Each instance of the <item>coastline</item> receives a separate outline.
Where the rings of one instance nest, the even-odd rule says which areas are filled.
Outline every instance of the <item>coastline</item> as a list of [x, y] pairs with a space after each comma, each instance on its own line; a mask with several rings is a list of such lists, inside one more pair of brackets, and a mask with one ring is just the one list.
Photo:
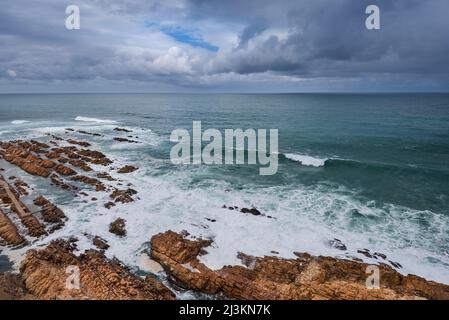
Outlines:
[[[365, 285], [367, 264], [356, 258], [345, 259], [318, 257], [303, 253], [295, 253], [297, 259], [287, 259], [274, 256], [256, 257], [240, 253], [236, 257], [242, 262], [241, 266], [226, 266], [215, 272], [199, 261], [198, 257], [205, 254], [213, 240], [200, 240], [187, 234], [168, 231], [151, 237], [151, 250], [147, 247], [148, 260], [157, 274], [168, 276], [170, 288], [150, 273], [143, 279], [118, 260], [107, 258], [104, 253], [111, 246], [98, 235], [90, 234], [93, 249], [78, 253], [77, 238], [53, 240], [45, 247], [28, 250], [24, 256], [17, 274], [3, 273], [0, 280], [4, 285], [0, 297], [6, 299], [175, 299], [174, 288], [238, 299], [449, 299], [449, 286], [412, 275], [405, 276], [396, 271], [403, 267], [383, 254], [363, 249], [358, 253], [377, 260], [380, 268], [387, 278], [379, 290], [371, 291]], [[140, 194], [129, 184], [125, 186], [110, 175], [112, 170], [124, 176], [139, 169], [130, 165], [110, 168], [113, 161], [100, 151], [94, 150], [89, 142], [49, 134], [49, 144], [33, 140], [18, 140], [0, 143], [0, 155], [2, 159], [27, 174], [47, 179], [53, 186], [79, 197], [86, 196], [76, 184], [81, 184], [97, 192], [109, 193], [109, 201], [102, 205], [107, 209], [133, 202]], [[71, 222], [61, 209], [46, 198], [34, 193], [21, 176], [5, 177], [1, 175], [0, 191], [2, 203], [0, 237], [9, 246], [27, 246], [30, 239], [45, 238]], [[65, 289], [66, 267], [72, 265], [79, 266], [84, 284], [82, 291]], [[225, 209], [266, 219], [274, 219], [255, 208], [242, 208], [224, 205]], [[110, 223], [109, 231], [120, 238], [126, 235], [126, 220], [118, 219]], [[328, 245], [344, 251], [346, 245], [337, 239], [332, 239]], [[117, 127], [114, 131], [119, 135], [130, 134], [129, 130]], [[122, 136], [113, 139], [125, 143], [136, 143]], [[22, 199], [29, 196], [33, 198], [32, 204], [26, 204]], [[82, 135], [93, 136], [99, 134], [80, 130]], [[93, 166], [105, 168], [101, 171], [94, 171]], [[70, 134], [74, 129], [67, 128], [66, 133]], [[87, 202], [97, 200], [92, 196]], [[123, 186], [119, 189], [111, 183]]]

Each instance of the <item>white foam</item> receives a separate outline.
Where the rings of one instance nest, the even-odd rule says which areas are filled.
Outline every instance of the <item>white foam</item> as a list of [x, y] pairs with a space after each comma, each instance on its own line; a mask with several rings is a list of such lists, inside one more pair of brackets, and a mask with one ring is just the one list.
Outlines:
[[118, 121], [112, 120], [100, 119], [96, 118], [86, 117], [81, 116], [77, 116], [75, 119], [75, 121], [91, 122], [100, 123], [115, 123]]
[[18, 125], [23, 124], [31, 122], [27, 120], [14, 120], [10, 122], [12, 123], [10, 124]]
[[287, 153], [289, 154], [285, 154], [285, 157], [289, 159], [300, 163], [305, 166], [321, 167], [325, 165], [326, 160], [329, 160], [326, 158], [319, 158], [306, 155]]
[[[148, 242], [153, 235], [170, 230], [178, 232], [186, 230], [194, 236], [213, 239], [213, 244], [200, 259], [212, 268], [218, 269], [225, 265], [233, 265], [242, 263], [237, 259], [237, 251], [256, 256], [272, 255], [271, 251], [276, 250], [281, 257], [294, 258], [294, 252], [307, 252], [311, 254], [347, 258], [344, 252], [331, 247], [326, 243], [334, 238], [340, 239], [348, 248], [347, 253], [371, 263], [379, 263], [357, 254], [357, 249], [365, 248], [386, 254], [388, 258], [403, 265], [402, 274], [413, 273], [431, 280], [449, 283], [449, 258], [445, 253], [445, 246], [448, 240], [449, 219], [443, 215], [391, 205], [380, 207], [371, 201], [364, 202], [358, 199], [350, 192], [340, 187], [333, 189], [324, 185], [312, 188], [297, 186], [260, 187], [247, 185], [242, 189], [236, 189], [229, 183], [211, 178], [208, 183], [199, 185], [192, 182], [196, 175], [213, 177], [213, 168], [206, 166], [193, 167], [187, 166], [178, 167], [166, 174], [154, 175], [162, 159], [141, 158], [131, 162], [128, 152], [125, 158], [117, 158], [114, 165], [118, 168], [125, 164], [135, 165], [140, 168], [139, 174], [120, 175], [124, 185], [130, 182], [139, 193], [135, 202], [106, 209], [102, 205], [110, 200], [107, 193], [91, 193], [99, 201], [87, 203], [77, 198], [65, 205], [56, 202], [69, 218], [66, 226], [42, 240], [32, 243], [31, 247], [40, 247], [54, 239], [74, 236], [79, 239], [78, 248], [82, 251], [92, 247], [92, 238], [83, 234], [98, 235], [107, 241], [111, 246], [106, 252], [108, 257], [116, 257], [132, 268], [142, 268], [142, 251], [148, 249]], [[127, 237], [119, 238], [108, 231], [109, 224], [118, 217], [126, 219]], [[256, 207], [264, 213], [277, 218], [258, 217], [222, 208], [223, 204], [242, 207]], [[29, 246], [14, 252], [4, 250], [11, 257], [23, 257]], [[46, 195], [44, 186], [42, 194], [52, 200], [51, 196]], [[204, 218], [213, 219], [217, 222], [210, 222]], [[17, 267], [18, 260], [14, 259]]]

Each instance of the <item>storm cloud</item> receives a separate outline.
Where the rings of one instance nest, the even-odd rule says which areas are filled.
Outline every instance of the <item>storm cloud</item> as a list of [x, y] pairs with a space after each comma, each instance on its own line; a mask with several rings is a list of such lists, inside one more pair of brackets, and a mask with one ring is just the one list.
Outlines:
[[[267, 91], [449, 91], [449, 3], [445, 0], [420, 1], [416, 0], [314, 0], [249, 1], [189, 0], [158, 1], [138, 0], [79, 0], [70, 2], [81, 9], [81, 29], [68, 31], [65, 27], [65, 7], [69, 4], [54, 0], [42, 0], [32, 1], [18, 0], [13, 2], [2, 3], [0, 11], [0, 92], [67, 91]], [[381, 30], [367, 30], [365, 26], [365, 9], [370, 4], [378, 5], [381, 11]]]

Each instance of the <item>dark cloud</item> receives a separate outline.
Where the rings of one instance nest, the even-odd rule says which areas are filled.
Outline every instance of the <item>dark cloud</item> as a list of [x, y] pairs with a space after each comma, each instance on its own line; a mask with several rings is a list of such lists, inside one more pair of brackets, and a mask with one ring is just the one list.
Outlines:
[[[449, 90], [449, 20], [447, 14], [449, 7], [447, 0], [420, 1], [416, 0], [281, 0], [277, 1], [197, 0], [78, 0], [82, 15], [81, 30], [72, 33], [64, 28], [65, 4], [56, 0], [18, 0], [4, 3], [0, 12], [0, 89], [6, 91], [10, 88], [26, 91], [33, 83], [39, 83], [39, 88], [46, 83], [58, 89], [66, 83], [68, 88], [75, 83], [77, 89], [95, 82], [96, 88], [112, 89], [117, 81], [124, 90], [133, 91], [133, 87], [146, 88], [172, 88], [203, 90], [242, 90], [249, 89], [289, 91], [302, 90], [408, 90]], [[368, 4], [377, 4], [381, 10], [381, 30], [366, 30], [365, 25], [365, 9]], [[201, 39], [200, 46], [185, 35], [170, 36], [165, 30], [195, 30], [194, 39]], [[216, 52], [205, 45], [210, 43], [220, 49]]]

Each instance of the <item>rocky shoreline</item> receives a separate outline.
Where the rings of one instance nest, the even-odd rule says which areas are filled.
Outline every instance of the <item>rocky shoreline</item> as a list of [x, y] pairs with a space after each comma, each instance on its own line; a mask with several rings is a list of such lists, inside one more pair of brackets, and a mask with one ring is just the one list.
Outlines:
[[[20, 265], [18, 273], [0, 273], [0, 299], [100, 299], [104, 300], [127, 299], [171, 300], [176, 298], [173, 288], [188, 290], [230, 299], [280, 299], [284, 300], [297, 299], [449, 299], [449, 286], [426, 280], [413, 274], [405, 276], [396, 271], [403, 266], [389, 259], [384, 254], [361, 249], [359, 254], [379, 260], [380, 289], [369, 289], [366, 285], [368, 264], [356, 259], [342, 259], [312, 256], [306, 253], [295, 253], [296, 259], [285, 259], [274, 256], [255, 257], [242, 253], [238, 254], [241, 265], [223, 267], [219, 270], [212, 270], [200, 261], [213, 241], [206, 239], [197, 239], [185, 233], [167, 231], [147, 238], [150, 242], [148, 253], [151, 263], [167, 274], [169, 285], [150, 273], [144, 277], [139, 276], [115, 258], [111, 259], [104, 254], [111, 247], [105, 240], [92, 234], [92, 248], [81, 253], [77, 251], [77, 239], [59, 239], [50, 242], [46, 247], [28, 250]], [[0, 247], [26, 247], [35, 239], [43, 239], [71, 222], [62, 210], [46, 198], [35, 193], [22, 178], [32, 175], [47, 179], [48, 183], [85, 200], [94, 202], [98, 199], [81, 190], [108, 195], [109, 202], [99, 204], [109, 209], [115, 206], [135, 201], [139, 193], [123, 180], [115, 178], [110, 174], [115, 173], [122, 175], [131, 174], [140, 169], [130, 165], [115, 167], [114, 161], [98, 150], [93, 150], [90, 142], [78, 140], [71, 136], [67, 138], [48, 134], [45, 138], [47, 142], [20, 140], [0, 142], [0, 158], [25, 173], [23, 177], [4, 177], [4, 169], [0, 169]], [[126, 237], [126, 220], [118, 218], [105, 227], [118, 237]], [[258, 218], [277, 219], [261, 212], [256, 208], [240, 208], [233, 206], [222, 206], [228, 210], [233, 210]], [[68, 268], [79, 271], [79, 287], [75, 288], [67, 284]], [[329, 240], [329, 245], [344, 252], [347, 248], [339, 239]], [[119, 143], [137, 143], [125, 137], [113, 138]], [[115, 133], [127, 134], [133, 131], [123, 128], [114, 128]], [[98, 136], [98, 134], [78, 130], [77, 133], [89, 136]], [[34, 200], [30, 204], [23, 200], [25, 196], [31, 196]], [[76, 130], [68, 128], [65, 134], [72, 135]]]

